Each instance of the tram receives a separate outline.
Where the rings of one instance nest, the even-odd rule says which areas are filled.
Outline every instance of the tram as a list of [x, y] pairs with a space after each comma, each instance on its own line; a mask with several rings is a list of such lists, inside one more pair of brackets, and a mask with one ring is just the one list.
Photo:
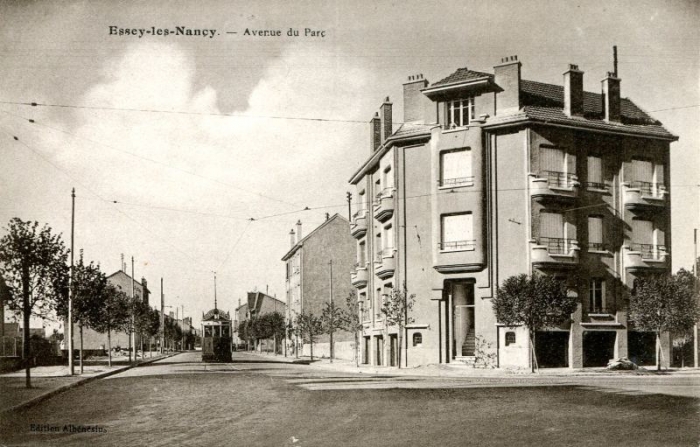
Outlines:
[[221, 311], [215, 307], [204, 315], [202, 319], [202, 362], [232, 362], [232, 322], [228, 313]]

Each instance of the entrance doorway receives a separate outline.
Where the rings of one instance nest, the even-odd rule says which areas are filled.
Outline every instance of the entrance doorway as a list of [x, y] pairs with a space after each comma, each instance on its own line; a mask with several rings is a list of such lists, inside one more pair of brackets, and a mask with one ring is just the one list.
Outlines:
[[458, 357], [470, 357], [475, 355], [475, 325], [476, 317], [475, 312], [474, 289], [474, 282], [460, 281], [458, 282], [450, 282], [448, 288], [448, 309], [450, 314], [448, 331], [449, 349], [449, 359], [452, 360]]
[[377, 336], [376, 339], [376, 366], [382, 366], [384, 363], [383, 359], [384, 355], [384, 341], [383, 336]]
[[609, 360], [614, 359], [616, 336], [616, 332], [612, 331], [583, 331], [583, 367], [600, 367], [607, 366]]
[[363, 338], [363, 342], [362, 363], [365, 364], [369, 364], [371, 347], [370, 342], [370, 337], [368, 336]]
[[389, 336], [390, 344], [390, 366], [396, 366], [398, 363], [398, 336], [395, 334], [393, 334]]
[[547, 368], [568, 367], [569, 363], [568, 359], [569, 355], [569, 331], [541, 331], [536, 333], [535, 338], [535, 351], [539, 368]]

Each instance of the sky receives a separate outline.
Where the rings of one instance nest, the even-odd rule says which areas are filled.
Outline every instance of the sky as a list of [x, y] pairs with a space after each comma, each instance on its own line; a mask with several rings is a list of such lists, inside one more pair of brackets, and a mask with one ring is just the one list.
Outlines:
[[[562, 74], [571, 62], [583, 69], [585, 90], [600, 92], [600, 81], [612, 67], [612, 46], [617, 44], [622, 96], [631, 98], [681, 138], [671, 146], [673, 269], [693, 267], [693, 228], [700, 228], [700, 36], [700, 7], [697, 1], [477, 1], [296, 1], [7, 1], [0, 2], [0, 235], [12, 217], [47, 223], [69, 243], [72, 187], [76, 188], [75, 247], [109, 274], [120, 269], [122, 253], [129, 265], [133, 255], [135, 278], [145, 277], [154, 296], [150, 302], [159, 308], [160, 278], [164, 281], [165, 302], [198, 321], [214, 304], [214, 271], [219, 308], [232, 311], [250, 290], [266, 291], [283, 299], [285, 291], [283, 256], [289, 248], [289, 232], [300, 219], [304, 235], [324, 221], [326, 213], [347, 215], [348, 178], [369, 156], [369, 120], [387, 95], [393, 100], [395, 121], [401, 121], [402, 85], [409, 75], [422, 74], [433, 83], [461, 67], [488, 72], [505, 56], [519, 55], [523, 78], [562, 85]], [[174, 30], [176, 26], [217, 31], [213, 36], [111, 35], [110, 29]], [[280, 30], [281, 37], [252, 35], [253, 30]], [[291, 27], [299, 36], [286, 36]], [[26, 106], [32, 102], [53, 106]]]

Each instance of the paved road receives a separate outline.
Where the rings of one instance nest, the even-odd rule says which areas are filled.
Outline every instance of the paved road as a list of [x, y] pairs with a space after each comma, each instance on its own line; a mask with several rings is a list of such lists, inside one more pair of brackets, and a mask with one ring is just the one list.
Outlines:
[[[372, 375], [321, 370], [311, 366], [261, 362], [259, 357], [237, 354], [237, 362], [229, 364], [202, 364], [198, 353], [185, 353], [73, 389], [0, 423], [0, 439], [4, 445], [130, 445], [171, 446], [175, 445], [280, 446], [506, 445], [698, 445], [698, 400], [684, 395], [693, 395], [691, 378], [667, 377], [608, 379], [553, 377], [426, 378], [397, 375]], [[93, 432], [64, 432], [70, 429]]]

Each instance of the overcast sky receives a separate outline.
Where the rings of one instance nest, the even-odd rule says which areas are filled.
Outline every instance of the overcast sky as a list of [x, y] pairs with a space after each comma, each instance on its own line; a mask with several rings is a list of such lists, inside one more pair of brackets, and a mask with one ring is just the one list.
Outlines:
[[[672, 235], [674, 269], [693, 265], [692, 229], [700, 226], [699, 195], [700, 50], [698, 1], [614, 1], [579, 2], [465, 1], [222, 2], [4, 1], [0, 6], [0, 226], [14, 217], [48, 223], [68, 240], [70, 233], [70, 189], [76, 187], [76, 246], [108, 274], [120, 269], [120, 255], [135, 256], [135, 278], [146, 277], [158, 308], [159, 280], [164, 277], [166, 304], [180, 306], [198, 322], [202, 312], [213, 307], [213, 271], [217, 271], [219, 307], [230, 311], [254, 288], [284, 298], [284, 266], [280, 259], [289, 248], [289, 231], [300, 218], [305, 234], [324, 221], [326, 213], [348, 215], [345, 200], [350, 175], [369, 155], [369, 120], [387, 94], [394, 101], [395, 121], [401, 121], [401, 84], [411, 75], [421, 73], [433, 83], [460, 67], [488, 71], [505, 56], [518, 55], [524, 78], [559, 84], [568, 63], [576, 63], [585, 73], [585, 90], [600, 92], [600, 81], [612, 67], [612, 45], [618, 45], [622, 96], [631, 98], [681, 138], [671, 146]], [[216, 30], [216, 36], [110, 36], [110, 27], [173, 30], [176, 26]], [[245, 36], [246, 30], [282, 30], [282, 37]], [[30, 107], [11, 103], [33, 102], [76, 107]], [[324, 31], [325, 36], [304, 36], [305, 28]], [[289, 27], [300, 31], [300, 37], [286, 37]], [[328, 122], [290, 118], [323, 118]]]

